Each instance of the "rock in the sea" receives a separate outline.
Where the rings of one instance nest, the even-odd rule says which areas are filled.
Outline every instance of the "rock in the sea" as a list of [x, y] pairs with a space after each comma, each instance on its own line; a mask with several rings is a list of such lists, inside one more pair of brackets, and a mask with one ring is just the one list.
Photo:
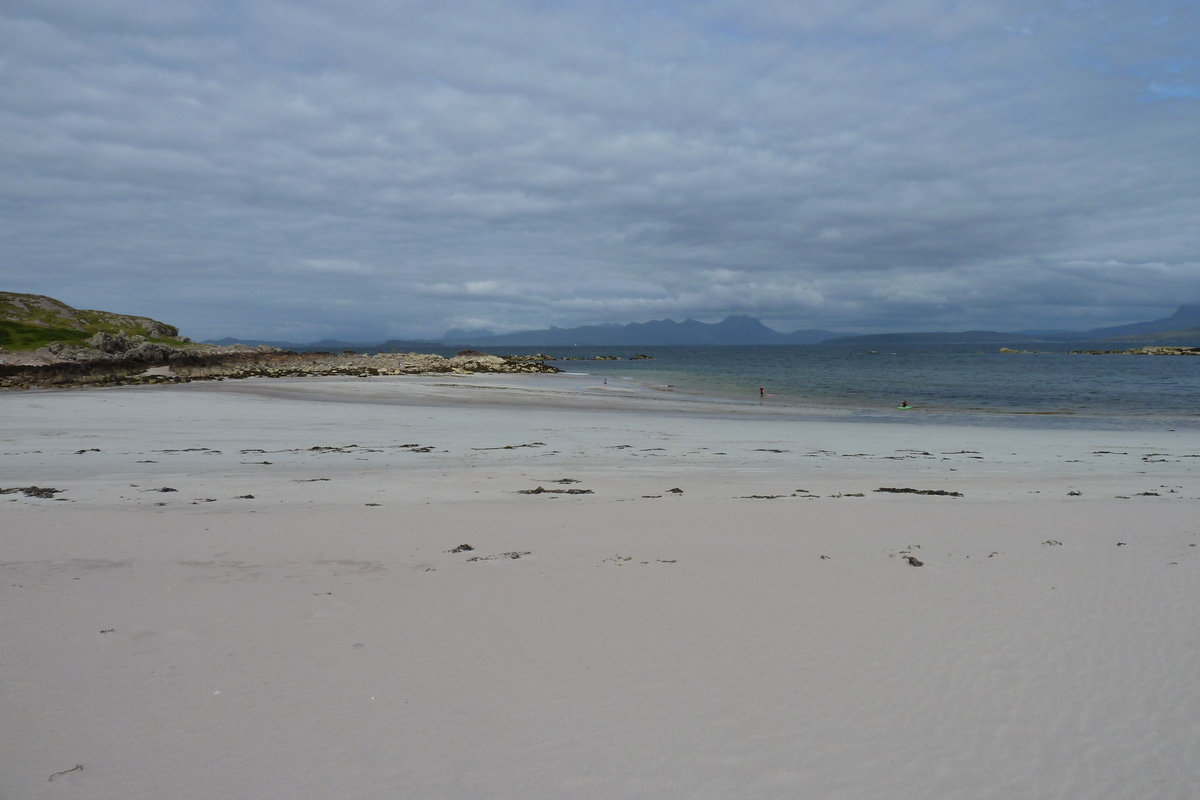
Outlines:
[[552, 361], [556, 360], [553, 356], [539, 353], [530, 355], [511, 355], [503, 357], [508, 361], [517, 363], [526, 362], [539, 362]]

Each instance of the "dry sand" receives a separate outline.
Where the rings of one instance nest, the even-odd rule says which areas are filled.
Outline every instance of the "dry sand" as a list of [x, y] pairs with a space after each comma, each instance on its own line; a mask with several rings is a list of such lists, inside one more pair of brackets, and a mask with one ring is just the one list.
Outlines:
[[[1192, 798], [1200, 796], [1200, 482], [1200, 437], [1194, 429], [1068, 430], [873, 422], [607, 388], [577, 376], [255, 381], [0, 395], [0, 488], [59, 488], [54, 497], [0, 496], [0, 797], [7, 798], [939, 798]], [[880, 486], [960, 492], [963, 497], [875, 493]], [[592, 494], [518, 493], [539, 487]]]

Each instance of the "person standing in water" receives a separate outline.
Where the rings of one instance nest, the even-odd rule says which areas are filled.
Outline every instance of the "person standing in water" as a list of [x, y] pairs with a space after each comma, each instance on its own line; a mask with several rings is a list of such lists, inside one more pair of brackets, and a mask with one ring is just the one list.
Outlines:
[[760, 387], [760, 399], [764, 398], [765, 396], [765, 389], [764, 387]]

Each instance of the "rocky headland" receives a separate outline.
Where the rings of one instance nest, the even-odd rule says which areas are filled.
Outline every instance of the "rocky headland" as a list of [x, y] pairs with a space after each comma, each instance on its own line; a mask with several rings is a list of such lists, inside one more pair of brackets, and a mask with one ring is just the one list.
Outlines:
[[115, 334], [123, 332], [128, 336], [141, 336], [151, 341], [178, 344], [190, 343], [190, 339], [180, 337], [177, 327], [146, 317], [126, 315], [96, 310], [77, 309], [51, 297], [0, 291], [0, 352], [30, 350], [56, 342], [62, 345], [82, 345], [97, 333]]
[[139, 335], [101, 333], [97, 333], [83, 345], [66, 345], [56, 342], [34, 351], [0, 354], [0, 389], [14, 389], [166, 383], [258, 377], [374, 376], [431, 374], [520, 373], [556, 373], [562, 371], [532, 357], [503, 357], [465, 350], [450, 358], [434, 354], [398, 353], [365, 354], [349, 351], [338, 354], [323, 352], [299, 353], [269, 346], [217, 345], [182, 343], [175, 345], [149, 341]]
[[171, 383], [261, 377], [369, 376], [452, 373], [553, 373], [562, 371], [545, 363], [550, 357], [542, 354], [502, 357], [465, 349], [453, 357], [416, 353], [298, 352], [272, 346], [198, 344], [180, 335], [177, 327], [149, 318], [74, 308], [48, 296], [0, 292], [0, 390], [100, 385]]

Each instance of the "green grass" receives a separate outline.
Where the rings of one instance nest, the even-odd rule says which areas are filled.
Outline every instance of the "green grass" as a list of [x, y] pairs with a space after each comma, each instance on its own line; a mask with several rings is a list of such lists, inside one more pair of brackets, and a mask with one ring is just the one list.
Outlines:
[[[70, 328], [46, 327], [0, 320], [0, 346], [10, 351], [19, 351], [34, 350], [56, 341], [68, 345], [84, 345], [98, 330], [78, 331]], [[147, 341], [165, 344], [175, 347], [181, 346], [179, 339], [158, 337], [146, 337]]]
[[13, 350], [35, 349], [57, 340], [69, 345], [82, 344], [96, 332], [102, 331], [114, 334], [124, 329], [129, 336], [142, 335], [153, 341], [177, 344], [177, 329], [148, 318], [117, 314], [101, 311], [75, 309], [50, 297], [0, 291], [0, 346]]
[[66, 345], [82, 345], [93, 333], [74, 330], [68, 328], [44, 327], [0, 320], [0, 346], [12, 351], [33, 350], [58, 340]]

